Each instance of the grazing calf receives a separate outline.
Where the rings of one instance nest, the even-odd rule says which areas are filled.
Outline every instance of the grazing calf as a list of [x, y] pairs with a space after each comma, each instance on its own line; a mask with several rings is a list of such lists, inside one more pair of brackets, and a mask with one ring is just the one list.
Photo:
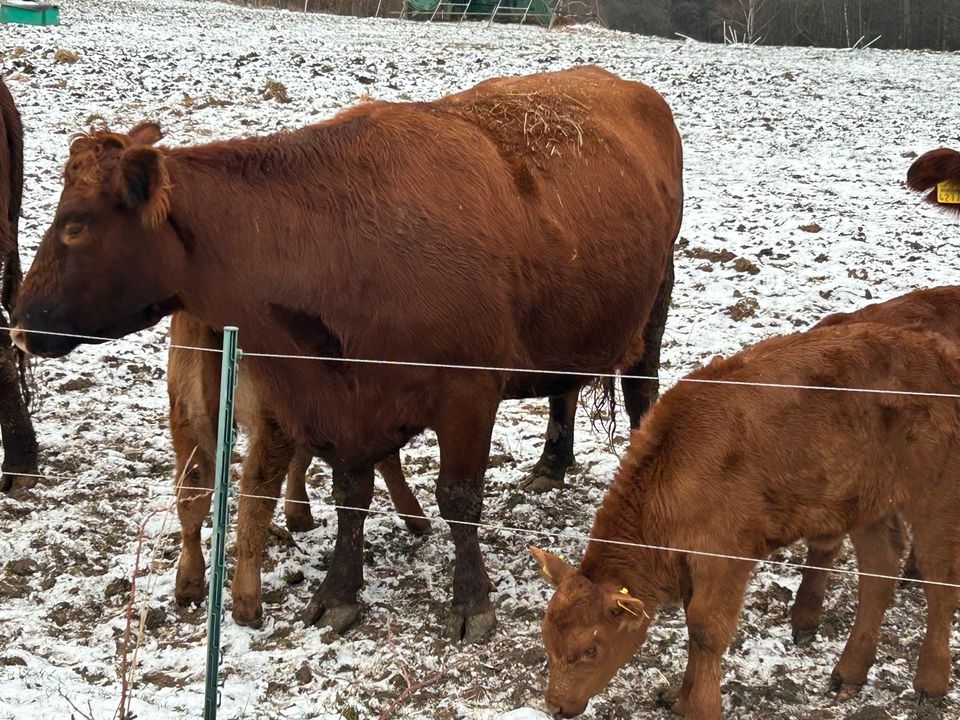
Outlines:
[[[960, 401], [944, 397], [692, 383], [681, 383], [662, 396], [635, 434], [598, 513], [579, 569], [534, 547], [537, 563], [556, 586], [541, 628], [551, 668], [546, 700], [555, 714], [573, 718], [641, 645], [659, 605], [682, 601], [688, 630], [688, 663], [675, 711], [690, 718], [714, 720], [721, 717], [721, 659], [733, 635], [753, 562], [723, 557], [760, 558], [799, 539], [832, 541], [849, 533], [862, 572], [896, 577], [901, 559], [891, 521], [897, 512], [912, 526], [918, 567], [926, 581], [960, 582], [958, 515], [960, 511]], [[867, 388], [955, 394], [960, 384], [958, 350], [938, 335], [867, 323], [828, 327], [764, 341], [728, 359], [717, 359], [689, 376], [692, 380]], [[896, 580], [861, 576], [856, 621], [831, 678], [844, 694], [863, 684], [874, 660], [880, 624], [895, 589]], [[913, 685], [922, 698], [946, 693], [950, 675], [949, 633], [958, 597], [956, 589], [927, 583], [927, 628]], [[665, 551], [596, 540], [703, 551], [712, 555]]]
[[[821, 320], [813, 329], [862, 322], [871, 322], [923, 331], [937, 332], [950, 342], [960, 344], [960, 286], [943, 286], [911, 292], [885, 302], [872, 304], [853, 312], [832, 314]], [[803, 576], [791, 614], [794, 641], [799, 644], [812, 638], [818, 628], [830, 572], [808, 569], [803, 570]], [[843, 545], [840, 539], [827, 541], [810, 539], [806, 565], [830, 568]], [[916, 575], [915, 558], [911, 552], [906, 571], [907, 576]], [[895, 522], [893, 529], [899, 529], [901, 523]]]
[[[6, 317], [0, 312], [0, 379], [0, 432], [3, 448], [2, 476], [0, 480], [0, 491], [33, 486], [37, 482], [38, 466], [38, 447], [28, 409], [29, 399], [22, 353], [10, 342]], [[23, 181], [23, 140], [21, 120], [11, 95], [5, 84], [0, 79], [0, 306], [9, 313], [18, 292], [22, 277], [18, 246], [18, 230]]]
[[907, 180], [908, 187], [919, 192], [929, 192], [924, 200], [960, 214], [960, 152], [945, 147], [925, 153], [915, 160], [908, 171]]
[[[187, 348], [221, 348], [223, 336], [183, 313], [174, 313], [171, 323], [167, 381], [170, 403], [170, 431], [176, 458], [177, 509], [181, 527], [181, 550], [175, 585], [175, 598], [179, 604], [201, 603], [204, 598], [205, 563], [202, 552], [200, 532], [203, 521], [209, 514], [211, 492], [199, 489], [214, 487], [221, 355]], [[241, 372], [236, 396], [235, 413], [238, 423], [250, 431], [251, 454], [267, 456], [266, 464], [282, 476], [286, 475], [284, 512], [288, 529], [295, 532], [310, 530], [315, 527], [306, 490], [306, 473], [314, 457], [311, 452], [286, 439], [258, 400], [249, 380]], [[397, 452], [377, 465], [397, 510], [412, 534], [429, 532], [430, 524], [404, 478]]]

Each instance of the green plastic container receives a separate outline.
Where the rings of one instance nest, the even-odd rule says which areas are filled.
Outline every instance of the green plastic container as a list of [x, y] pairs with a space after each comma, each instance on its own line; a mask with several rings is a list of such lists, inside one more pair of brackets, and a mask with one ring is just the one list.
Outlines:
[[0, 22], [9, 23], [15, 23], [44, 26], [59, 24], [59, 11], [57, 6], [43, 3], [24, 2], [16, 0], [6, 0], [0, 3]]

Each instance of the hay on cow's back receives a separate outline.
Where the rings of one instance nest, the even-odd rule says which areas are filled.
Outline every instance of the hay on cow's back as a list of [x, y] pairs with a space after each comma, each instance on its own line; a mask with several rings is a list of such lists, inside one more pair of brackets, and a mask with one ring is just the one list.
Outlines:
[[492, 94], [480, 94], [452, 105], [448, 108], [459, 113], [493, 137], [501, 151], [529, 158], [539, 165], [549, 158], [562, 156], [566, 152], [581, 152], [591, 132], [587, 122], [588, 106], [567, 93], [534, 91], [530, 92], [504, 92]]

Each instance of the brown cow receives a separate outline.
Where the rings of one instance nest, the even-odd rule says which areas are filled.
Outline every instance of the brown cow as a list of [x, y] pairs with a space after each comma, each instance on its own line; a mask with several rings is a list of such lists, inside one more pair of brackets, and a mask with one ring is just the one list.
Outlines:
[[[554, 712], [567, 718], [577, 715], [642, 644], [651, 621], [661, 603], [683, 602], [689, 636], [687, 669], [674, 711], [699, 720], [721, 718], [721, 659], [733, 635], [753, 562], [722, 557], [761, 558], [800, 539], [831, 540], [850, 534], [861, 571], [894, 577], [860, 577], [857, 617], [841, 657], [832, 674], [833, 686], [845, 695], [864, 683], [874, 660], [880, 624], [895, 589], [903, 545], [895, 529], [897, 512], [912, 526], [917, 563], [925, 581], [960, 582], [960, 536], [955, 529], [960, 506], [960, 402], [954, 398], [683, 382], [664, 394], [643, 420], [600, 507], [579, 569], [534, 548], [534, 556], [558, 589], [548, 604], [542, 630], [551, 670], [546, 699]], [[689, 376], [690, 380], [762, 383], [952, 393], [960, 386], [959, 349], [936, 334], [857, 322], [766, 340], [728, 359], [717, 359]], [[921, 696], [941, 696], [948, 690], [951, 657], [948, 642], [958, 594], [955, 588], [926, 584], [927, 629], [913, 686]], [[665, 551], [595, 540], [702, 551], [712, 555]]]
[[960, 152], [945, 147], [926, 152], [914, 161], [908, 171], [907, 180], [908, 187], [918, 192], [930, 191], [925, 200], [942, 208], [960, 213]]
[[[852, 312], [828, 315], [813, 327], [817, 328], [860, 322], [870, 322], [916, 330], [937, 332], [950, 342], [960, 344], [960, 286], [943, 286], [911, 292], [885, 302], [872, 304]], [[815, 570], [805, 569], [791, 614], [794, 641], [800, 643], [813, 638], [818, 626], [830, 573]], [[811, 540], [806, 564], [815, 567], [831, 567], [842, 546], [842, 541]], [[915, 559], [912, 553], [907, 564], [906, 575], [916, 575]]]
[[[187, 348], [222, 348], [222, 336], [184, 313], [174, 313], [171, 322], [167, 380], [170, 403], [170, 431], [176, 459], [177, 509], [181, 527], [181, 554], [176, 573], [175, 598], [180, 605], [203, 602], [205, 564], [201, 547], [201, 525], [209, 514], [211, 492], [198, 492], [198, 488], [212, 488], [214, 484], [221, 355]], [[313, 459], [312, 453], [285, 440], [276, 423], [263, 411], [250, 381], [241, 372], [236, 395], [235, 418], [250, 432], [251, 455], [275, 452], [279, 457], [265, 460], [266, 466], [279, 468], [286, 477], [284, 512], [288, 529], [294, 532], [310, 530], [315, 526], [306, 491], [306, 473]], [[413, 534], [429, 533], [430, 524], [404, 478], [398, 453], [377, 465], [396, 508]]]
[[[0, 433], [4, 452], [0, 490], [5, 492], [11, 489], [32, 487], [37, 482], [38, 468], [38, 447], [28, 408], [29, 398], [23, 354], [10, 343], [8, 334], [4, 332], [0, 338]], [[0, 304], [9, 313], [18, 292], [22, 277], [18, 245], [18, 230], [23, 184], [23, 134], [21, 120], [13, 99], [6, 85], [0, 79], [0, 269]], [[7, 330], [6, 316], [0, 311], [0, 329]]]
[[[656, 91], [591, 66], [567, 71], [489, 80], [468, 91], [427, 103], [365, 102], [326, 122], [273, 136], [178, 148], [149, 147], [157, 127], [140, 126], [127, 135], [98, 131], [73, 141], [60, 204], [28, 275], [14, 315], [18, 346], [40, 355], [63, 355], [81, 342], [76, 338], [30, 333], [32, 329], [117, 337], [151, 325], [179, 308], [211, 327], [240, 326], [244, 370], [283, 433], [332, 464], [336, 504], [366, 509], [372, 497], [374, 466], [428, 427], [436, 432], [441, 459], [436, 491], [441, 515], [450, 523], [456, 552], [449, 634], [479, 640], [495, 625], [476, 524], [481, 519], [483, 479], [496, 412], [502, 398], [570, 395], [593, 375], [620, 369], [652, 376], [672, 281], [672, 247], [682, 219], [681, 142], [670, 111]], [[304, 617], [344, 631], [358, 616], [357, 593], [363, 582], [363, 510], [341, 509], [332, 562]], [[234, 618], [243, 624], [260, 622], [259, 568], [273, 500], [240, 498], [236, 566], [232, 588]], [[241, 490], [278, 495], [280, 474], [248, 456]], [[645, 407], [655, 383], [632, 380], [624, 383], [630, 415]], [[530, 370], [515, 372], [402, 365], [408, 361]], [[345, 362], [257, 357], [258, 353], [343, 357]], [[394, 365], [351, 362], [350, 358], [395, 361]]]

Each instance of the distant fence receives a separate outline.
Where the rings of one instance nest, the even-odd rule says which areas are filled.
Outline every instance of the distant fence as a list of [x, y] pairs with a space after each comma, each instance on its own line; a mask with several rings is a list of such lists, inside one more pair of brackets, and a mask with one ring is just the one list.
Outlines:
[[361, 17], [399, 17], [404, 10], [404, 0], [230, 0], [235, 4], [246, 5], [256, 7], [269, 7], [306, 12], [314, 12]]

